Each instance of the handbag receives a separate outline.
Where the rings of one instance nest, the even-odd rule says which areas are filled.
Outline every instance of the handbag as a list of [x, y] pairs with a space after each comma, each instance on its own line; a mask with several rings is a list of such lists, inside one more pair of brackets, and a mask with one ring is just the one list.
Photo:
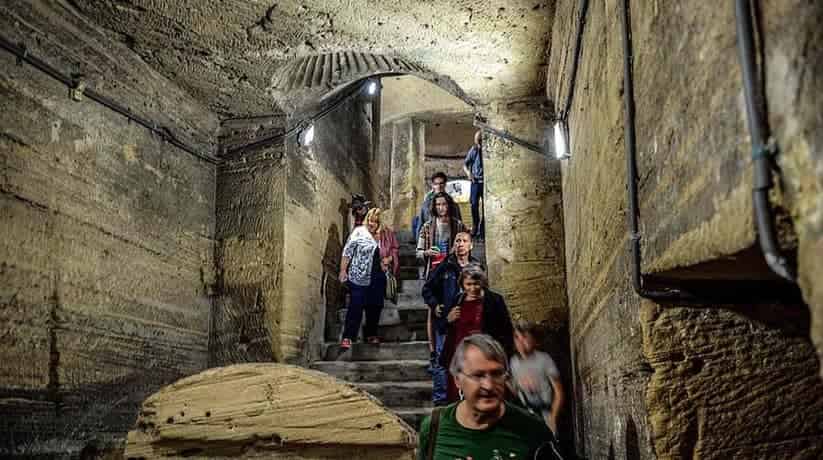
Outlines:
[[396, 306], [398, 297], [397, 282], [396, 278], [391, 271], [385, 271], [386, 279], [386, 286], [384, 299], [392, 301]]

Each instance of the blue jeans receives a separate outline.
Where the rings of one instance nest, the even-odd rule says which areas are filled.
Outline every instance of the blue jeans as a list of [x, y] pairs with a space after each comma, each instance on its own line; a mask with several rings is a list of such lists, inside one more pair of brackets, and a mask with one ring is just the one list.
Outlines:
[[353, 341], [358, 337], [363, 314], [365, 309], [366, 321], [363, 330], [363, 338], [374, 337], [378, 336], [378, 326], [380, 315], [384, 305], [384, 297], [386, 286], [386, 275], [381, 271], [372, 273], [370, 286], [358, 286], [351, 282], [347, 283], [350, 289], [350, 304], [347, 312], [343, 338], [347, 338]]
[[482, 182], [480, 183], [472, 182], [470, 189], [470, 201], [472, 217], [472, 232], [475, 237], [480, 237], [484, 236], [484, 215], [481, 219], [480, 202], [483, 197], [484, 186]]
[[445, 404], [448, 402], [447, 395], [447, 384], [449, 376], [447, 369], [441, 366], [439, 362], [443, 351], [446, 335], [440, 333], [435, 330], [435, 338], [434, 342], [435, 348], [435, 352], [434, 356], [431, 360], [430, 365], [428, 370], [432, 378], [433, 385], [432, 390], [432, 400], [435, 405]]
[[419, 233], [421, 226], [422, 228], [422, 224], [420, 221], [419, 216], [414, 216], [416, 217], [413, 217], [411, 225], [412, 225], [412, 229], [414, 241], [415, 246], [417, 244], [417, 240], [419, 237]]

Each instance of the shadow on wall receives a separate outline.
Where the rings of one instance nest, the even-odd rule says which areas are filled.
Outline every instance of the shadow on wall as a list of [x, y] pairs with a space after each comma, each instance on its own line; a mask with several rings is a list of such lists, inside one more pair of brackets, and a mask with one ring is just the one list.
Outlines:
[[572, 367], [572, 363], [569, 346], [570, 342], [569, 335], [569, 331], [567, 326], [557, 329], [547, 329], [544, 323], [538, 330], [538, 334], [537, 338], [540, 345], [539, 349], [549, 354], [557, 365], [561, 375], [561, 382], [565, 391], [565, 395], [566, 399], [560, 422], [560, 433], [570, 433], [568, 441], [574, 443], [574, 428], [573, 411], [576, 406], [581, 400], [573, 390]]
[[[0, 388], [0, 434], [0, 458], [20, 457], [25, 458], [54, 458], [78, 455], [82, 458], [97, 458], [107, 452], [121, 452], [128, 431], [133, 428], [140, 406], [147, 397], [159, 389], [184, 377], [175, 369], [157, 368], [149, 372], [137, 372], [104, 382], [81, 385], [68, 389], [62, 387], [56, 395], [51, 389], [39, 389], [35, 390]], [[88, 457], [92, 453], [97, 457]]]
[[640, 445], [639, 434], [637, 430], [637, 427], [632, 417], [628, 417], [627, 420], [625, 438], [625, 450], [626, 448], [625, 456], [626, 460], [640, 460]]
[[[325, 324], [324, 337], [325, 341], [336, 341], [339, 327], [337, 317], [338, 309], [344, 305], [346, 292], [345, 287], [338, 281], [339, 266], [343, 247], [337, 225], [333, 223], [328, 229], [322, 261], [323, 278], [321, 284], [321, 295], [324, 300], [325, 312]], [[342, 199], [341, 209], [343, 217], [347, 219], [348, 205]]]

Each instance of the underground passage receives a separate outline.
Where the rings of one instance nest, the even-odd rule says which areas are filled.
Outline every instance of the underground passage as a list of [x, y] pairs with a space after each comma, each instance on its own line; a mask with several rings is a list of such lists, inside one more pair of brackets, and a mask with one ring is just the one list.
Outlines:
[[0, 4], [0, 458], [31, 459], [275, 458], [290, 459], [820, 459], [823, 447], [823, 3], [803, 0], [469, 0], [293, 1], [30, 0]]

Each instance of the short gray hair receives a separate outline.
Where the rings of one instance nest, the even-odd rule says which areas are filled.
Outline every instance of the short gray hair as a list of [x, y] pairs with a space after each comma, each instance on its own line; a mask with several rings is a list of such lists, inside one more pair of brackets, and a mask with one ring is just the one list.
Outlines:
[[462, 270], [459, 276], [458, 283], [459, 286], [462, 290], [464, 279], [468, 278], [472, 280], [478, 281], [482, 288], [488, 288], [489, 284], [487, 275], [483, 268], [480, 264], [472, 262], [466, 265]]
[[500, 343], [490, 336], [485, 334], [473, 334], [463, 339], [457, 347], [450, 364], [449, 371], [455, 377], [462, 372], [467, 348], [473, 346], [480, 350], [486, 358], [497, 362], [503, 365], [508, 372], [508, 359], [503, 347]]

